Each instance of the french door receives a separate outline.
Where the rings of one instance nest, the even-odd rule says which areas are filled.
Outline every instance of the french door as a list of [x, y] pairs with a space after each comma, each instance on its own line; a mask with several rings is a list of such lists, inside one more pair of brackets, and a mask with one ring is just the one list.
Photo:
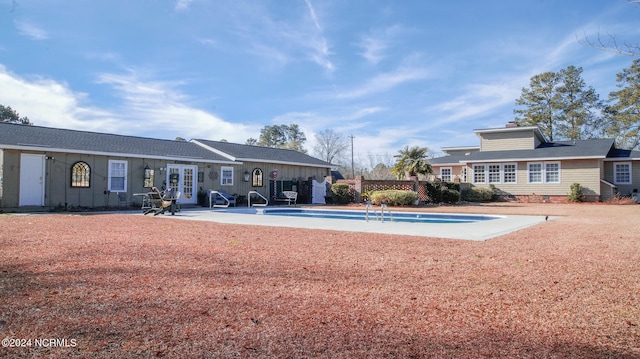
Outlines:
[[167, 176], [166, 181], [167, 185], [167, 189], [174, 189], [180, 192], [180, 196], [177, 201], [178, 203], [185, 204], [193, 204], [197, 203], [197, 166], [195, 165], [167, 164]]

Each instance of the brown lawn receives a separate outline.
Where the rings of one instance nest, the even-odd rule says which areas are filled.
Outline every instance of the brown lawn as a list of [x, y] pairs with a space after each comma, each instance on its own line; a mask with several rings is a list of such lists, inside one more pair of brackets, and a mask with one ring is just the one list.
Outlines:
[[561, 218], [484, 242], [311, 230], [243, 226], [117, 214], [75, 215], [0, 215], [0, 337], [4, 339], [0, 357], [120, 357], [354, 357], [515, 357], [640, 358], [640, 205], [497, 204], [483, 206], [434, 208], [426, 211], [552, 215]]

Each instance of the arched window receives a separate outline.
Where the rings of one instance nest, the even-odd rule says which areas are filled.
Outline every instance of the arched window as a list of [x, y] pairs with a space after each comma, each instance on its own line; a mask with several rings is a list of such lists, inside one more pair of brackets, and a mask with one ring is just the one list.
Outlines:
[[89, 165], [86, 162], [80, 161], [74, 164], [71, 169], [71, 187], [86, 188], [90, 187], [91, 170]]
[[255, 187], [262, 187], [263, 185], [263, 173], [261, 169], [257, 168], [255, 168], [252, 173], [252, 186]]

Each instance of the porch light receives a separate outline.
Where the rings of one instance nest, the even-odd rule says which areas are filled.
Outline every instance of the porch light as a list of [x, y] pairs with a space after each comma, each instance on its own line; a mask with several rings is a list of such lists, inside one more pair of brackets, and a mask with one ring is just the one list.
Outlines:
[[250, 174], [246, 169], [243, 174], [243, 181], [245, 182], [249, 182], [250, 178]]

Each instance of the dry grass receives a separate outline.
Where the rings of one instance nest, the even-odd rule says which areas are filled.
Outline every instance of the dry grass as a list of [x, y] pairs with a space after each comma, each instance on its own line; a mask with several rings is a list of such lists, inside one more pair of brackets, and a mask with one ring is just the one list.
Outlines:
[[484, 242], [324, 231], [243, 226], [126, 215], [0, 215], [0, 338], [74, 338], [75, 347], [0, 348], [0, 357], [271, 357], [522, 357], [640, 358], [640, 206], [524, 204], [500, 204], [476, 207], [438, 207], [428, 211], [552, 215], [561, 218]]

